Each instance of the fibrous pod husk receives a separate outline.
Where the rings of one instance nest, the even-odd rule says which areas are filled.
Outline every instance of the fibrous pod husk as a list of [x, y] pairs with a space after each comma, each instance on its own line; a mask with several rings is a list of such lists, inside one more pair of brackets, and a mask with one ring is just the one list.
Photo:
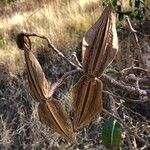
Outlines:
[[102, 111], [102, 84], [100, 80], [100, 78], [105, 68], [109, 65], [110, 65], [116, 54], [118, 49], [118, 42], [116, 29], [115, 22], [115, 17], [112, 11], [113, 11], [111, 6], [107, 6], [109, 7], [106, 7], [101, 16], [93, 26], [88, 30], [83, 39], [82, 50], [82, 62], [84, 73], [83, 77], [78, 81], [72, 89], [72, 94], [74, 102], [75, 116], [74, 120], [75, 128], [75, 129], [79, 129], [89, 124], [97, 115], [99, 113]]
[[59, 101], [55, 100], [50, 100], [45, 103], [40, 103], [38, 107], [39, 119], [40, 117], [41, 122], [44, 122], [45, 124], [53, 129], [61, 135], [68, 141], [71, 143], [75, 143], [76, 141], [74, 135], [73, 129], [70, 121], [68, 117], [68, 115], [65, 110], [63, 106]]
[[112, 12], [113, 10], [111, 6], [107, 6], [100, 17], [94, 25], [88, 30], [83, 39], [82, 50], [82, 62], [85, 73], [90, 74], [100, 77], [106, 67], [111, 64], [118, 50], [118, 41], [116, 29], [116, 21], [115, 14]]
[[90, 80], [87, 76], [83, 76], [75, 85], [72, 90], [72, 95], [74, 102], [75, 113], [74, 126], [75, 129], [79, 129], [86, 126], [92, 120], [96, 118], [98, 114], [102, 109], [102, 92], [99, 91], [102, 91], [102, 84], [101, 80], [94, 78], [90, 78]]
[[40, 102], [44, 101], [46, 97], [47, 99], [48, 97], [49, 90], [48, 86], [48, 82], [45, 77], [45, 75], [41, 67], [41, 66], [38, 61], [33, 54], [31, 50], [31, 44], [30, 39], [26, 36], [22, 35], [24, 34], [19, 34], [17, 38], [17, 44], [19, 48], [24, 50], [25, 61], [26, 63], [27, 72], [28, 82], [30, 90], [30, 93], [34, 100]]
[[75, 141], [73, 129], [71, 123], [71, 122], [67, 113], [60, 102], [58, 101], [50, 100], [48, 99], [49, 95], [48, 81], [46, 80], [45, 75], [43, 71], [41, 66], [36, 58], [33, 54], [31, 50], [31, 43], [29, 37], [28, 37], [23, 34], [19, 34], [17, 38], [17, 44], [19, 48], [24, 50], [25, 62], [26, 62], [27, 70], [27, 74], [30, 91], [31, 95], [35, 101], [36, 101], [40, 103], [38, 109], [39, 118], [50, 127], [60, 134], [62, 136], [66, 138], [69, 142], [74, 143], [75, 143]]
[[34, 99], [35, 100], [39, 102], [45, 101], [45, 98], [48, 98], [49, 89], [48, 86], [48, 82], [42, 69], [41, 66], [31, 51], [26, 51], [24, 52], [26, 64], [27, 69], [27, 73], [28, 81], [30, 89], [31, 94]]

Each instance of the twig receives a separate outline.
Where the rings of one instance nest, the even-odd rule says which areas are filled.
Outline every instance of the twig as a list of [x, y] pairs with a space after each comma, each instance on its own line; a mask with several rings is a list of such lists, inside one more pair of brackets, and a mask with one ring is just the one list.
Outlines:
[[112, 96], [116, 98], [124, 100], [125, 102], [129, 102], [142, 103], [146, 102], [148, 100], [139, 100], [131, 99], [119, 96], [116, 95], [108, 91], [103, 90], [102, 92]]
[[81, 67], [77, 65], [72, 62], [66, 57], [65, 58], [64, 54], [59, 51], [52, 43], [48, 38], [47, 36], [42, 35], [34, 33], [28, 33], [24, 32], [22, 33], [26, 36], [35, 36], [46, 40], [48, 44], [48, 46], [54, 50], [55, 52], [55, 54], [56, 52], [58, 56], [62, 58], [68, 63], [72, 66], [78, 69], [81, 69]]
[[128, 16], [125, 17], [125, 18], [127, 22], [129, 28], [133, 35], [135, 43], [136, 43], [137, 48], [137, 52], [140, 64], [141, 64], [142, 68], [146, 68], [144, 62], [142, 54], [142, 50], [140, 45], [139, 42], [136, 32], [133, 28], [130, 21]]
[[119, 72], [124, 75], [129, 74], [127, 73], [131, 70], [138, 70], [146, 73], [150, 73], [150, 71], [148, 69], [144, 69], [140, 67], [136, 67], [133, 66], [126, 68]]
[[150, 121], [148, 120], [140, 114], [136, 112], [135, 112], [129, 108], [127, 108], [127, 107], [123, 105], [124, 108], [129, 111], [133, 114], [140, 118], [145, 122], [149, 124], [150, 124]]
[[43, 5], [31, 13], [30, 15], [26, 17], [26, 21], [24, 22], [28, 22], [28, 20], [40, 10], [43, 8], [44, 8], [45, 4]]
[[139, 97], [140, 95], [140, 93], [142, 93], [145, 95], [143, 96], [147, 96], [147, 92], [145, 90], [144, 93], [143, 93], [143, 89], [142, 92], [141, 91], [141, 90], [139, 90], [134, 87], [128, 86], [129, 85], [124, 85], [121, 83], [120, 83], [111, 77], [105, 74], [103, 74], [101, 78], [101, 79], [103, 82], [104, 83], [107, 85], [111, 86], [118, 89], [126, 92], [131, 95], [135, 97]]
[[134, 133], [132, 129], [131, 130], [129, 126], [128, 128], [128, 125], [120, 119], [120, 118], [106, 110], [106, 109], [103, 108], [103, 112], [107, 114], [112, 117], [114, 117], [117, 121], [118, 119], [118, 123], [119, 121], [128, 131], [130, 133], [136, 137], [136, 139], [137, 139], [147, 146], [147, 148], [150, 148], [150, 144], [144, 140], [144, 139], [140, 137], [135, 133]]
[[82, 66], [77, 57], [76, 52], [72, 52], [74, 53], [72, 54], [74, 59], [78, 66], [80, 66], [82, 69]]
[[59, 87], [63, 84], [63, 82], [67, 77], [75, 74], [82, 71], [80, 70], [82, 69], [76, 69], [65, 73], [62, 77], [53, 84], [52, 85], [49, 91], [49, 96], [50, 98], [57, 89]]

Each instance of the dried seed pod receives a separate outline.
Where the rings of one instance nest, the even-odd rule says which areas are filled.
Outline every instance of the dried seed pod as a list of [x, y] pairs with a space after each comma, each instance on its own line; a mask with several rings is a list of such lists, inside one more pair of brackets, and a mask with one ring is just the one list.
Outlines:
[[48, 82], [45, 77], [45, 75], [41, 67], [41, 66], [35, 57], [32, 53], [31, 51], [25, 51], [24, 53], [26, 62], [28, 78], [29, 85], [31, 93], [31, 94], [35, 100], [37, 100], [39, 102], [45, 101], [45, 98], [48, 98], [49, 89], [48, 86]]
[[71, 143], [76, 143], [72, 126], [67, 114], [64, 108], [60, 102], [55, 100], [51, 100], [44, 103], [40, 103], [38, 107], [38, 112], [40, 120], [45, 123], [45, 124], [53, 129], [61, 135], [68, 141]]
[[82, 58], [83, 67], [86, 73], [91, 74], [98, 77], [101, 76], [101, 75], [106, 67], [111, 63], [115, 56], [118, 50], [118, 41], [115, 22], [116, 20], [115, 16], [112, 12], [112, 8], [113, 7], [109, 6], [107, 7], [106, 7], [101, 16], [93, 26], [88, 30], [83, 39], [82, 52]]
[[101, 80], [97, 79], [89, 79], [85, 76], [83, 76], [75, 85], [72, 90], [72, 96], [74, 100], [73, 105], [74, 103], [75, 113], [74, 128], [77, 129], [83, 128], [84, 127], [97, 117], [98, 113], [101, 112], [102, 108], [102, 84]]
[[118, 48], [118, 42], [116, 29], [115, 24], [115, 17], [113, 13], [112, 12], [112, 8], [113, 7], [110, 6], [106, 7], [101, 16], [97, 21], [87, 32], [84, 38], [83, 37], [82, 54], [82, 65], [83, 63], [84, 74], [78, 82], [72, 89], [72, 94], [74, 102], [75, 116], [74, 122], [75, 124], [75, 129], [79, 129], [89, 124], [97, 115], [99, 113], [102, 111], [102, 84], [100, 80], [100, 78], [105, 68], [111, 63], [115, 56], [117, 52]]
[[41, 102], [45, 100], [45, 98], [48, 98], [48, 82], [45, 77], [45, 75], [41, 67], [41, 66], [38, 61], [33, 54], [31, 50], [31, 43], [29, 38], [22, 33], [17, 36], [17, 44], [19, 48], [24, 50], [24, 54], [26, 63], [27, 70], [28, 84], [29, 82], [30, 93], [34, 100]]
[[45, 77], [45, 75], [38, 61], [33, 54], [31, 50], [31, 43], [29, 38], [22, 33], [23, 34], [18, 35], [17, 39], [17, 43], [18, 47], [24, 50], [24, 54], [27, 68], [28, 84], [29, 83], [30, 92], [34, 100], [40, 102], [38, 109], [39, 117], [41, 120], [42, 121], [61, 135], [66, 138], [69, 142], [74, 143], [75, 143], [75, 139], [73, 129], [67, 113], [60, 102], [52, 100], [48, 100], [49, 94], [48, 82], [47, 81]]

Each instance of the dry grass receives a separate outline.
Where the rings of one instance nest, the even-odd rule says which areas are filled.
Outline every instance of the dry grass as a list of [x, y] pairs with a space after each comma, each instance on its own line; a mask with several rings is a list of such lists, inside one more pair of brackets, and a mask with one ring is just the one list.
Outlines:
[[[76, 48], [78, 44], [85, 32], [94, 22], [101, 13], [101, 9], [99, 4], [99, 0], [91, 0], [89, 3], [88, 0], [70, 1], [66, 1], [56, 0], [54, 1], [48, 1], [50, 2], [45, 1], [41, 2], [40, 6], [38, 6], [36, 1], [25, 3], [26, 1], [16, 2], [16, 9], [18, 8], [18, 11], [13, 8], [15, 13], [3, 16], [0, 19], [1, 24], [0, 25], [0, 39], [6, 41], [6, 43], [0, 45], [1, 54], [0, 59], [0, 63], [6, 61], [10, 62], [7, 64], [12, 64], [10, 68], [14, 70], [19, 69], [15, 67], [19, 60], [20, 56], [17, 48], [15, 44], [15, 37], [18, 32], [25, 30], [30, 32], [34, 32], [42, 34], [47, 35], [56, 46], [60, 49], [67, 53], [72, 50]], [[36, 46], [35, 48], [43, 46], [43, 42], [36, 39], [32, 40]], [[19, 7], [30, 7], [34, 7], [28, 11], [25, 10], [20, 12], [21, 8]], [[20, 69], [22, 69], [21, 64], [19, 62]], [[9, 11], [11, 12], [10, 8], [5, 12]]]

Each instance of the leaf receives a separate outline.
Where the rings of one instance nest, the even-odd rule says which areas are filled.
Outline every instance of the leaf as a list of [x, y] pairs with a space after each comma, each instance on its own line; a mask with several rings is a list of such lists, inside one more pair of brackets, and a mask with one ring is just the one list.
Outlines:
[[118, 71], [113, 68], [108, 68], [104, 70], [104, 73], [108, 75], [118, 75], [120, 73]]
[[108, 148], [118, 148], [120, 147], [121, 139], [121, 129], [120, 124], [116, 121], [118, 120], [112, 119], [110, 119], [106, 121], [103, 126], [102, 131], [102, 141], [104, 145]]
[[38, 107], [38, 111], [39, 117], [41, 121], [41, 122], [45, 123], [45, 124], [53, 129], [61, 135], [67, 140], [71, 143], [76, 143], [72, 126], [67, 114], [67, 113], [62, 105], [59, 101], [53, 100], [49, 100], [45, 103], [40, 103]]

